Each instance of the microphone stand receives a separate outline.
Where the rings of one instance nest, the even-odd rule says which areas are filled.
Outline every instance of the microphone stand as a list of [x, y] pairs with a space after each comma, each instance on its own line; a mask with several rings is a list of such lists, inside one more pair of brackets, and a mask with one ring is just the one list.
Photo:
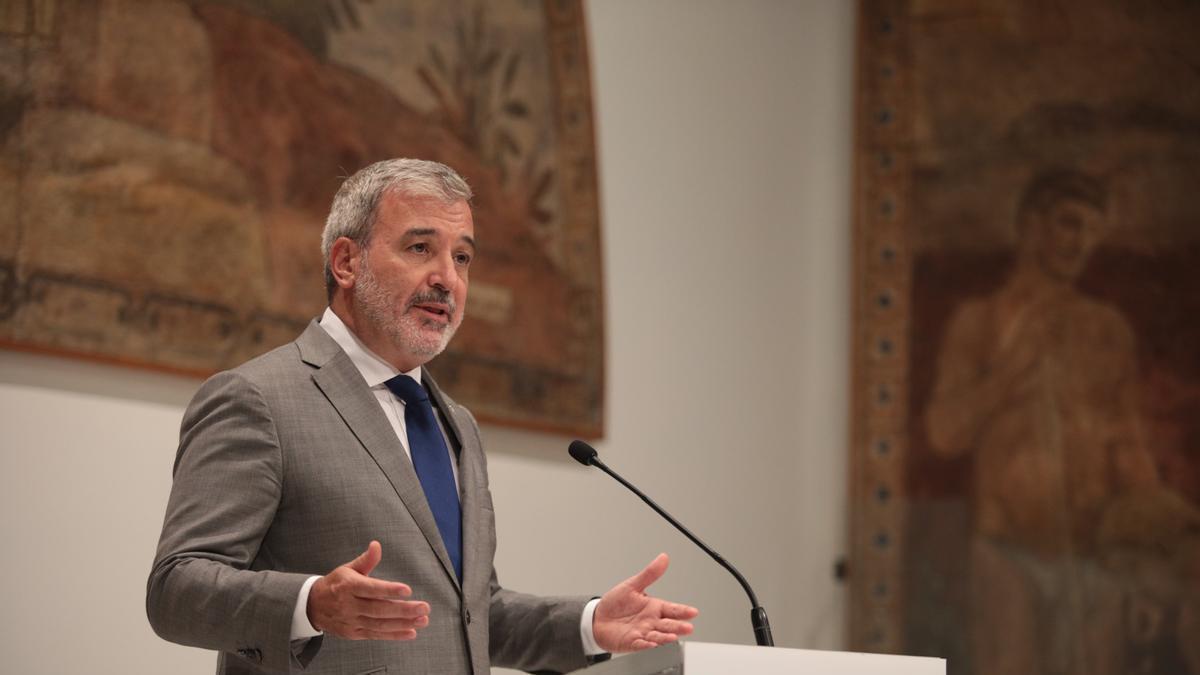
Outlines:
[[582, 464], [595, 466], [616, 480], [627, 488], [734, 576], [748, 596], [752, 605], [751, 622], [757, 646], [775, 646], [766, 611], [759, 603], [755, 594], [744, 576], [718, 553], [697, 537], [640, 490], [611, 469], [602, 461], [598, 459], [598, 454], [590, 445], [578, 440], [571, 443], [570, 455]]

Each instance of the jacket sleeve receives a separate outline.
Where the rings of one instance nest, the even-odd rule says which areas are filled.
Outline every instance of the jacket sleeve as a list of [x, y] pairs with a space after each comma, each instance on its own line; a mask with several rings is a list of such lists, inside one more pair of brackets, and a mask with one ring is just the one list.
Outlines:
[[588, 597], [542, 597], [512, 591], [500, 587], [494, 569], [491, 581], [491, 606], [489, 620], [490, 643], [489, 650], [493, 665], [518, 669], [530, 672], [571, 672], [587, 666], [580, 630], [580, 622]]
[[217, 374], [203, 385], [184, 414], [174, 472], [174, 478], [154, 563], [147, 583], [147, 614], [154, 631], [165, 639], [185, 645], [229, 652], [274, 671], [286, 672], [311, 660], [320, 645], [318, 636], [297, 658], [290, 643], [291, 620], [298, 594], [308, 575], [253, 569], [263, 540], [274, 518], [282, 495], [283, 457], [269, 407], [260, 390], [243, 376], [233, 371]]

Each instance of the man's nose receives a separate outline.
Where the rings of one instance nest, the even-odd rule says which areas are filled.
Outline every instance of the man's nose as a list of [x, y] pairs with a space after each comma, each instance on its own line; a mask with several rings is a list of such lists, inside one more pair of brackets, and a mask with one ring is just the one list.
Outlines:
[[434, 260], [428, 281], [430, 285], [446, 290], [451, 290], [459, 283], [460, 277], [452, 255], [447, 255], [443, 256], [437, 256]]

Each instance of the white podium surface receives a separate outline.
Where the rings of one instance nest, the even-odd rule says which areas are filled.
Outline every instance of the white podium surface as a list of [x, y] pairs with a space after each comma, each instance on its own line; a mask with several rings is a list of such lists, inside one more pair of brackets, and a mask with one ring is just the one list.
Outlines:
[[697, 642], [685, 642], [666, 645], [650, 650], [616, 658], [586, 669], [587, 675], [729, 675], [735, 673], [753, 673], [757, 675], [800, 673], [819, 675], [945, 675], [947, 662], [941, 658], [761, 647]]

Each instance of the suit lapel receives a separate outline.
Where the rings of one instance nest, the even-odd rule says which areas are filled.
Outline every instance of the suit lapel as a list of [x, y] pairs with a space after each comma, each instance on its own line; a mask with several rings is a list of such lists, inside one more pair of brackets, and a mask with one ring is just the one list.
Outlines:
[[435, 553], [453, 584], [458, 587], [458, 581], [420, 482], [395, 433], [371, 391], [350, 359], [331, 337], [314, 321], [296, 342], [300, 350], [302, 360], [315, 367], [313, 381], [337, 411], [349, 428], [386, 476]]

